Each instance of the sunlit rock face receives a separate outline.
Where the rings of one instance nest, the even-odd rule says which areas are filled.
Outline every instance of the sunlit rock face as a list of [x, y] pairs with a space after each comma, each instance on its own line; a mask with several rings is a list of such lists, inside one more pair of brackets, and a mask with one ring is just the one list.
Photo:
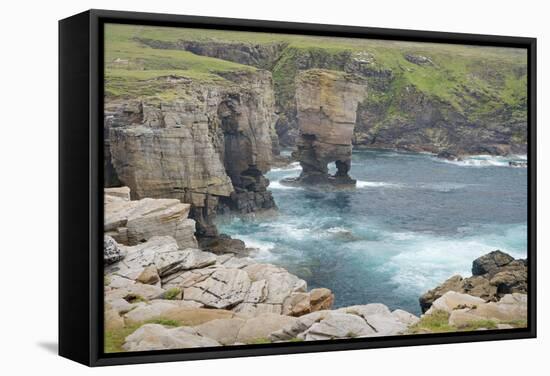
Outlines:
[[[295, 154], [303, 169], [298, 181], [307, 184], [329, 183], [338, 184], [355, 184], [355, 180], [348, 175], [351, 165], [352, 141], [358, 104], [366, 97], [366, 85], [363, 80], [354, 75], [333, 71], [315, 69], [301, 72], [296, 79], [296, 92], [297, 114], [300, 133]], [[337, 172], [334, 176], [329, 176], [327, 165], [332, 162], [336, 162]]]
[[[207, 83], [171, 78], [160, 78], [151, 85], [161, 85], [166, 80], [186, 94], [172, 100], [123, 100], [107, 103], [105, 127], [107, 153], [105, 165], [110, 168], [110, 180], [106, 186], [115, 185], [114, 180], [131, 188], [132, 199], [153, 198], [172, 198], [191, 204], [190, 217], [197, 221], [197, 236], [202, 237], [218, 236], [212, 220], [221, 200], [224, 207], [248, 212], [276, 206], [270, 194], [266, 189], [268, 183], [262, 175], [271, 167], [273, 151], [278, 144], [275, 128], [275, 114], [271, 74], [266, 71], [248, 72], [224, 72], [224, 82]], [[251, 184], [249, 175], [251, 168], [256, 172], [255, 181]]]

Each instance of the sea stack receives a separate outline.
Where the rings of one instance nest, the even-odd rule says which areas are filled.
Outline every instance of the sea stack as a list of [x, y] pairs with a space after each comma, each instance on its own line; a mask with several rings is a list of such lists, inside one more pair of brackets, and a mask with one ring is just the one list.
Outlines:
[[[356, 181], [350, 177], [348, 173], [351, 167], [352, 141], [356, 119], [357, 106], [366, 96], [366, 82], [358, 76], [341, 72], [317, 69], [300, 72], [296, 78], [296, 93], [297, 115], [300, 135], [297, 141], [297, 149], [294, 154], [302, 167], [302, 172], [296, 182], [307, 184], [320, 184], [355, 185]], [[327, 165], [334, 161], [338, 170], [334, 176], [329, 175]]]

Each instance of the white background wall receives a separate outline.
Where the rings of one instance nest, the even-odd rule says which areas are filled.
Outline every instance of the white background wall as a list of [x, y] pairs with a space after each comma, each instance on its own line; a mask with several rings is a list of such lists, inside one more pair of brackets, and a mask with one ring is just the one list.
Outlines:
[[[545, 374], [543, 366], [549, 364], [549, 274], [548, 197], [550, 164], [546, 107], [549, 103], [549, 51], [550, 29], [545, 1], [423, 1], [419, 0], [385, 1], [334, 0], [329, 2], [316, 1], [278, 0], [273, 1], [215, 0], [170, 1], [158, 0], [35, 1], [12, 0], [2, 2], [0, 76], [1, 113], [0, 118], [1, 157], [0, 232], [0, 374], [8, 375], [30, 372], [64, 375], [166, 374], [207, 375], [295, 375], [302, 374], [321, 375], [349, 373], [377, 375], [388, 374], [416, 375]], [[91, 370], [55, 355], [57, 336], [57, 20], [87, 9], [96, 8], [231, 17], [474, 33], [539, 37], [538, 82], [539, 245], [538, 258], [539, 339], [530, 340], [310, 354], [104, 368]]]

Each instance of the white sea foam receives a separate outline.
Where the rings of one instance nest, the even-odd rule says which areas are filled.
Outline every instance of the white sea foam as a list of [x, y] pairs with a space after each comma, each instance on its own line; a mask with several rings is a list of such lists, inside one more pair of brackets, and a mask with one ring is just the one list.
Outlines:
[[269, 189], [288, 190], [300, 190], [304, 188], [298, 186], [288, 185], [283, 184], [278, 180], [274, 181], [270, 181], [269, 188]]
[[259, 240], [251, 236], [245, 235], [237, 235], [232, 236], [244, 241], [247, 248], [252, 248], [256, 250], [254, 257], [261, 260], [270, 260], [274, 258], [272, 251], [275, 247], [275, 244], [271, 242]]
[[399, 188], [401, 185], [393, 183], [383, 182], [373, 182], [358, 180], [356, 183], [356, 187], [359, 188], [375, 188], [384, 187]]
[[301, 171], [302, 169], [301, 164], [300, 166], [299, 162], [293, 162], [288, 165], [283, 167], [279, 167], [273, 168], [269, 171], [272, 172], [277, 172], [296, 171]]
[[[464, 158], [460, 160], [451, 160], [439, 158], [434, 158], [434, 160], [459, 166], [464, 167], [510, 167], [510, 162], [519, 160], [523, 161], [527, 160], [526, 156], [515, 156], [509, 157], [486, 155], [473, 155]], [[524, 159], [521, 157], [525, 157]]]
[[440, 237], [427, 234], [403, 233], [394, 233], [392, 237], [398, 241], [394, 245], [398, 252], [394, 255], [380, 268], [384, 271], [392, 274], [391, 281], [398, 285], [400, 290], [421, 293], [441, 283], [452, 275], [460, 274], [464, 277], [471, 276], [471, 261], [498, 248], [516, 258], [522, 258], [526, 256], [525, 251], [506, 247], [513, 244], [513, 238], [526, 236], [524, 227], [510, 229], [502, 235], [496, 236], [474, 236], [461, 239]]

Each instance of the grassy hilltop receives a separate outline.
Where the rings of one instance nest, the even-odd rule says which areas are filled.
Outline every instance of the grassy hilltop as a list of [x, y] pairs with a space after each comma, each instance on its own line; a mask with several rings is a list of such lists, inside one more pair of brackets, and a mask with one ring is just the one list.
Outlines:
[[[172, 75], [198, 81], [224, 83], [224, 78], [219, 74], [228, 71], [267, 69], [272, 72], [277, 108], [282, 120], [292, 125], [295, 120], [295, 76], [299, 70], [318, 68], [355, 73], [366, 77], [369, 87], [368, 100], [361, 109], [359, 129], [364, 131], [365, 139], [387, 139], [403, 135], [387, 134], [388, 129], [398, 128], [410, 123], [419, 124], [418, 113], [436, 111], [436, 115], [426, 120], [430, 129], [423, 129], [425, 142], [434, 142], [442, 137], [439, 128], [452, 124], [467, 127], [489, 127], [490, 132], [498, 131], [498, 124], [507, 129], [506, 142], [525, 144], [527, 84], [527, 55], [525, 50], [519, 49], [405, 42], [228, 31], [124, 25], [107, 25], [105, 51], [106, 73], [106, 95], [110, 97], [156, 97], [162, 99], [173, 99], [185, 93], [174, 92], [173, 87], [164, 87], [153, 80], [157, 77]], [[443, 138], [452, 144], [454, 135], [445, 130]]]

